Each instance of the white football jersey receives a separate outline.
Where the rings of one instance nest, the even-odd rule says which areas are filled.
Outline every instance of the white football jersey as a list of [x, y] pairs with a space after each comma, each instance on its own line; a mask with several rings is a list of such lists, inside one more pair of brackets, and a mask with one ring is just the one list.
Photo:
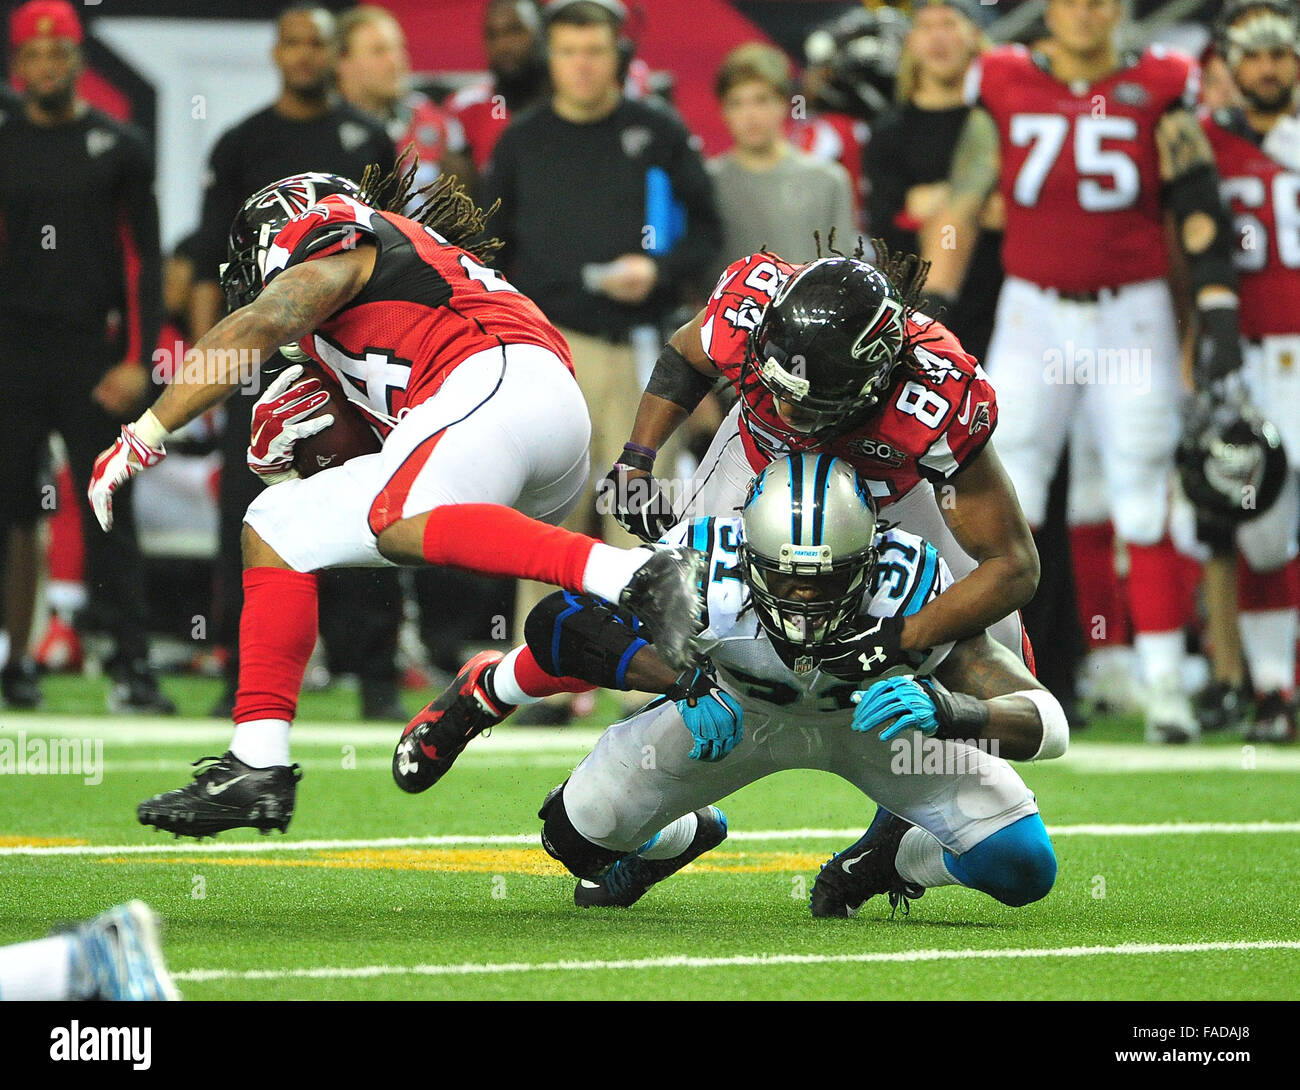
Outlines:
[[[709, 517], [684, 520], [663, 536], [663, 541], [698, 549], [708, 557], [705, 628], [700, 640], [729, 689], [741, 697], [743, 707], [788, 720], [826, 721], [828, 712], [847, 723], [855, 709], [849, 698], [857, 686], [823, 672], [809, 661], [796, 660], [793, 668], [782, 662], [753, 608], [738, 553], [742, 525], [739, 517]], [[932, 545], [916, 535], [895, 529], [877, 535], [878, 563], [858, 615], [875, 617], [913, 614], [953, 583], [951, 571]], [[933, 649], [921, 666], [911, 671], [900, 666], [880, 676], [905, 673], [928, 674], [938, 667], [954, 645], [947, 643]]]

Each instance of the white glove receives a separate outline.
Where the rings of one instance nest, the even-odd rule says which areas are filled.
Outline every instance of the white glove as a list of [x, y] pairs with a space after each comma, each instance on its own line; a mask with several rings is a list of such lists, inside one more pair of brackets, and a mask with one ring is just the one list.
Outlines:
[[112, 446], [101, 452], [94, 462], [88, 490], [88, 497], [102, 530], [107, 531], [112, 527], [112, 493], [123, 483], [142, 470], [157, 464], [167, 455], [163, 443], [168, 434], [150, 410], [146, 410], [139, 420], [130, 425], [123, 425], [119, 436]]
[[298, 364], [284, 370], [267, 389], [255, 404], [251, 427], [251, 442], [247, 452], [247, 467], [269, 485], [298, 477], [293, 465], [293, 449], [298, 441], [321, 432], [335, 422], [332, 413], [310, 421], [306, 419], [328, 401], [330, 396], [318, 379], [312, 377], [299, 381], [305, 369]]

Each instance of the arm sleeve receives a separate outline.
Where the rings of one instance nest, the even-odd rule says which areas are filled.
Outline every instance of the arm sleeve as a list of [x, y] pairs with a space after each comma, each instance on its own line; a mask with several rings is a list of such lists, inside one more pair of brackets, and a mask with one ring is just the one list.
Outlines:
[[142, 140], [132, 140], [132, 154], [127, 167], [120, 208], [120, 230], [124, 263], [126, 314], [124, 360], [148, 361], [157, 344], [162, 318], [161, 261], [158, 208], [154, 193], [154, 173], [151, 147]]
[[686, 211], [686, 227], [683, 236], [671, 251], [655, 258], [658, 265], [660, 285], [672, 288], [684, 280], [698, 275], [711, 267], [722, 247], [722, 225], [715, 201], [713, 185], [700, 154], [691, 145], [688, 133], [680, 123], [674, 123], [671, 138], [675, 144], [668, 172], [673, 192]]

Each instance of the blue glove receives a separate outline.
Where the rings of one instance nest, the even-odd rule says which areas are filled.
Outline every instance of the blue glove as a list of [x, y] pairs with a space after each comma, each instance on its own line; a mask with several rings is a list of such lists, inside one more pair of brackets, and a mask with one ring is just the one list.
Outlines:
[[737, 701], [719, 686], [715, 680], [701, 670], [697, 669], [682, 673], [666, 695], [674, 701], [683, 720], [695, 739], [695, 744], [688, 755], [690, 759], [715, 762], [727, 756], [743, 738], [743, 712]]
[[887, 742], [906, 729], [915, 729], [927, 737], [933, 735], [939, 728], [936, 705], [925, 687], [912, 676], [898, 676], [875, 683], [869, 689], [855, 691], [850, 698], [857, 706], [851, 724], [853, 731], [867, 732], [884, 726], [879, 737]]

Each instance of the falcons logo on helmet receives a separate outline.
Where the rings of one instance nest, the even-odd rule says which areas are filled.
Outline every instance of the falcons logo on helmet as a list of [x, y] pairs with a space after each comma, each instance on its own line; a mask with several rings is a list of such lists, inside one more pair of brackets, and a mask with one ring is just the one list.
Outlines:
[[315, 176], [309, 175], [300, 175], [285, 180], [263, 195], [253, 206], [258, 209], [280, 208], [290, 219], [297, 216], [318, 203]]

